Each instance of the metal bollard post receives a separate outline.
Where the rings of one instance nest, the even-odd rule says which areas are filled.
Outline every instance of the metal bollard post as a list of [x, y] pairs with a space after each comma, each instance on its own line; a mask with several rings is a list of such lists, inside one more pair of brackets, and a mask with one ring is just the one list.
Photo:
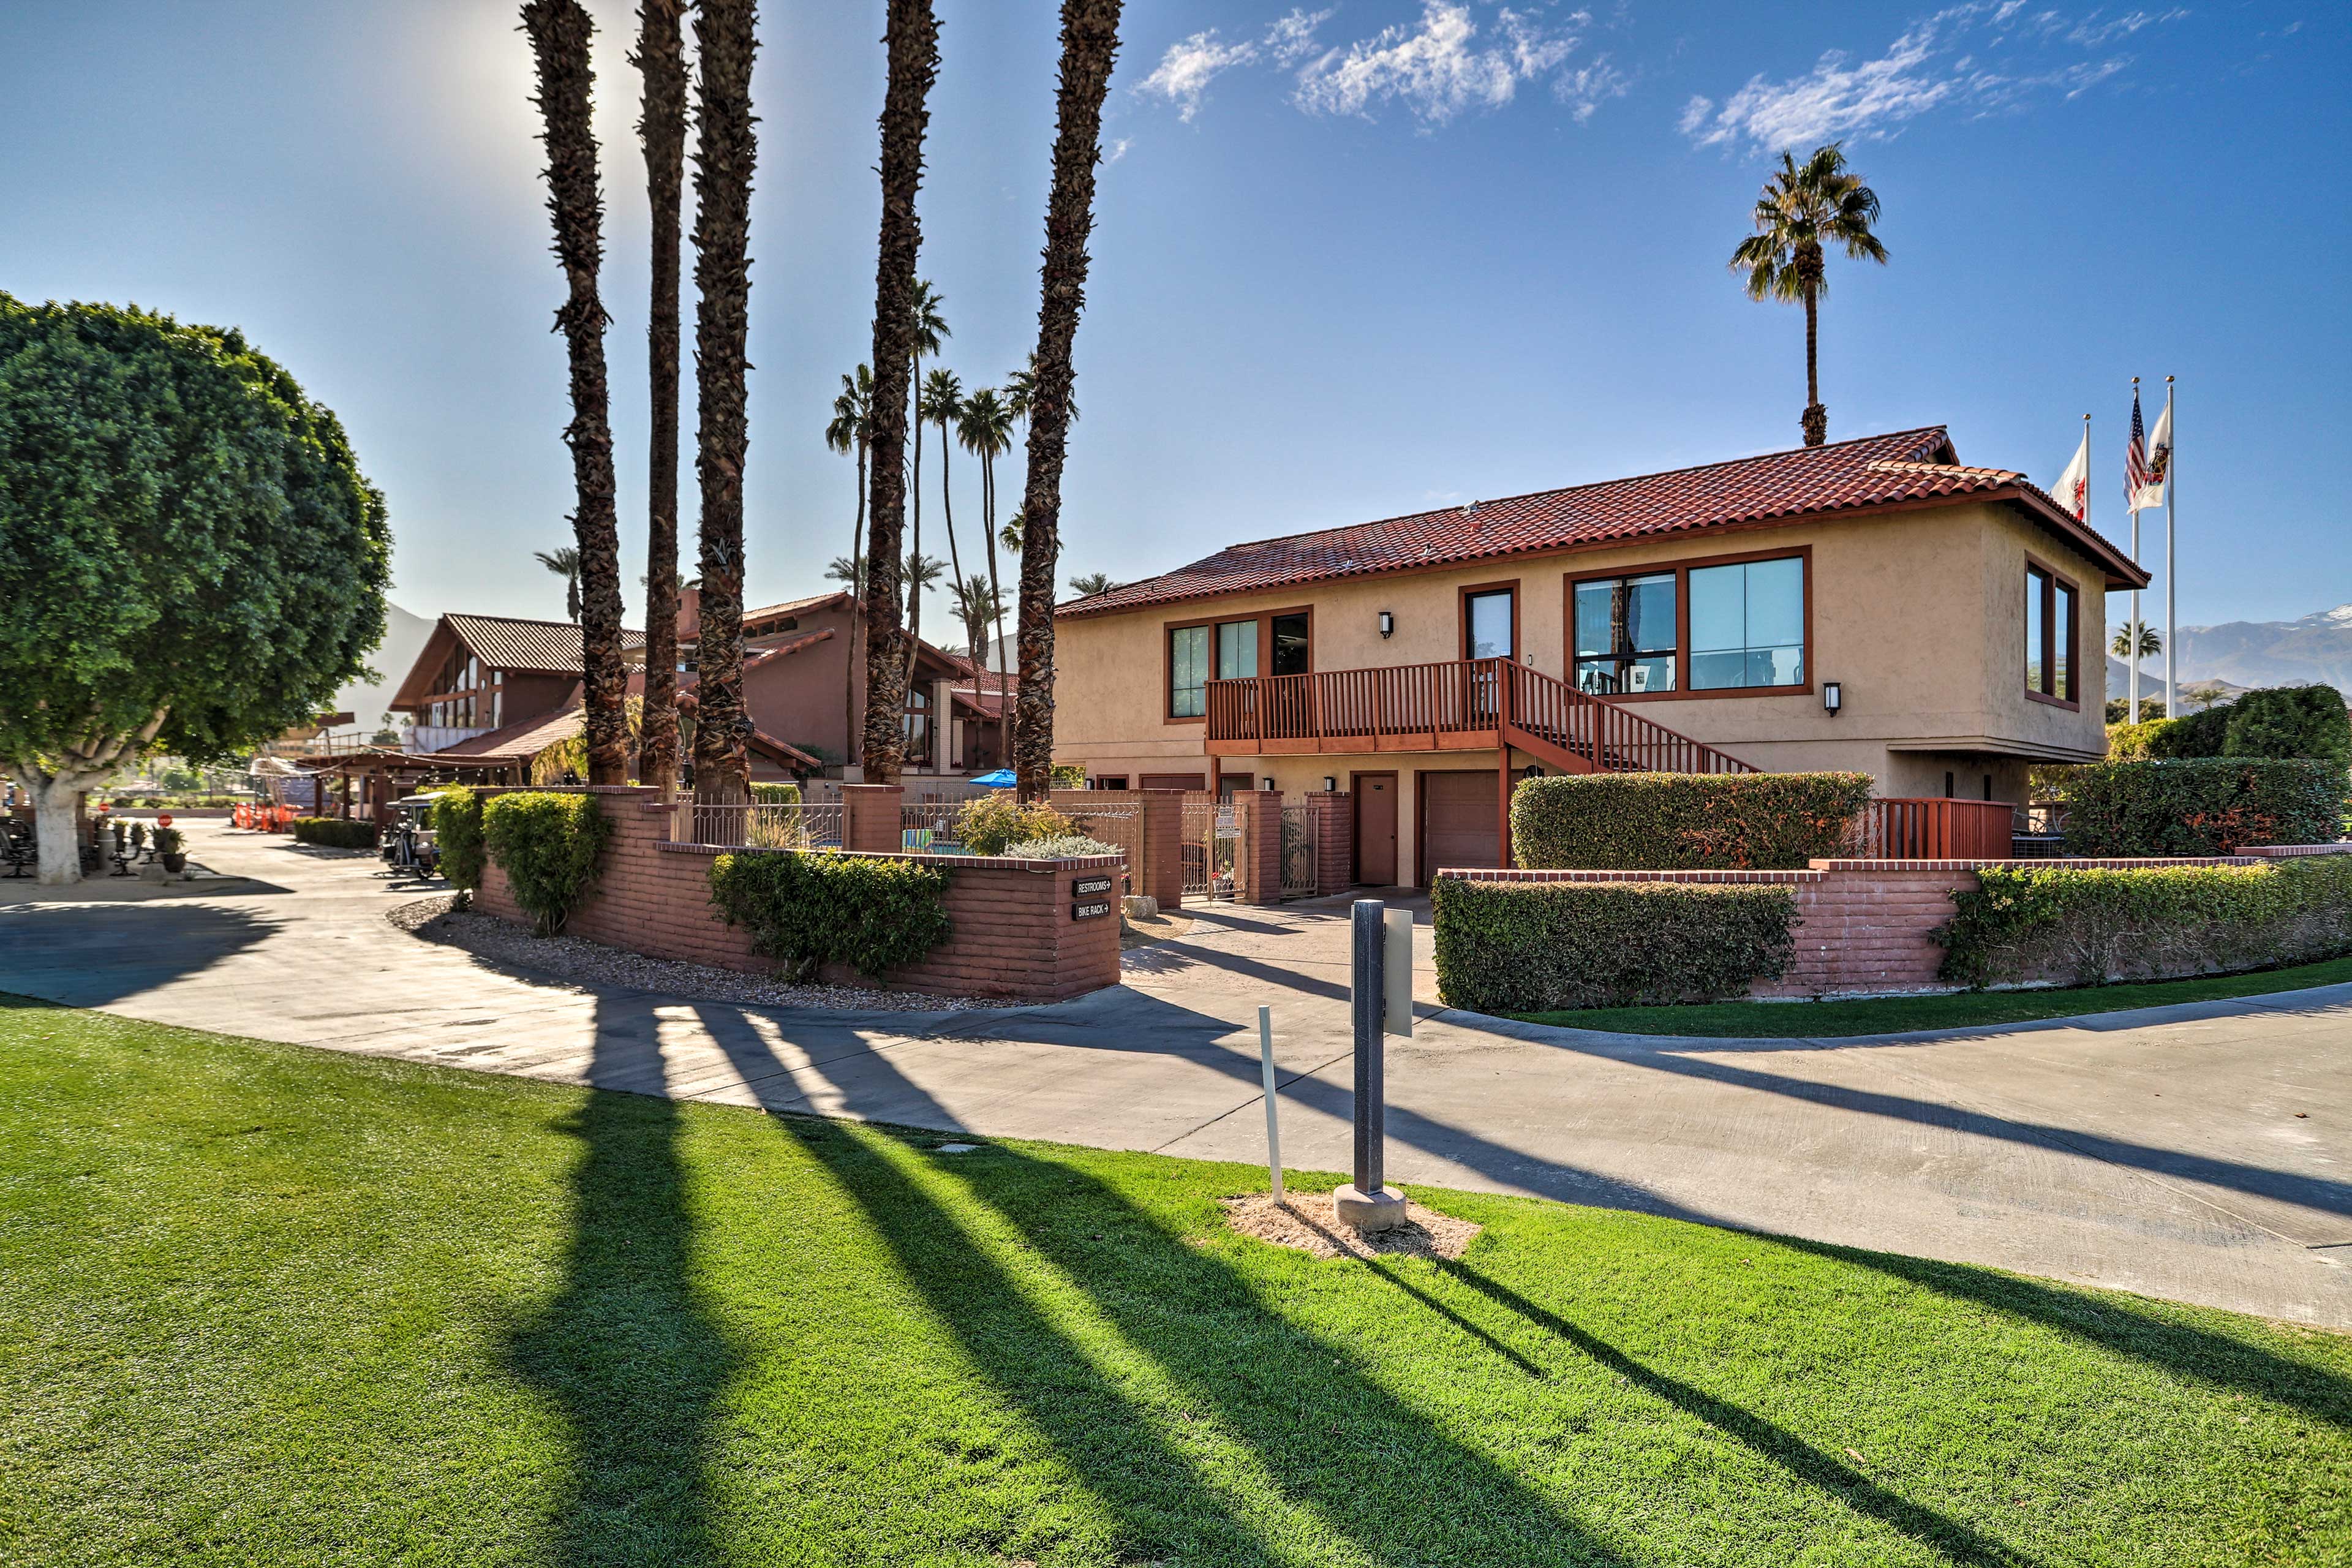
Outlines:
[[1352, 969], [1351, 998], [1354, 1057], [1354, 1181], [1334, 1193], [1337, 1217], [1364, 1231], [1384, 1230], [1406, 1223], [1404, 1194], [1385, 1184], [1384, 1026], [1387, 1004], [1385, 905], [1379, 900], [1359, 900], [1351, 907]]

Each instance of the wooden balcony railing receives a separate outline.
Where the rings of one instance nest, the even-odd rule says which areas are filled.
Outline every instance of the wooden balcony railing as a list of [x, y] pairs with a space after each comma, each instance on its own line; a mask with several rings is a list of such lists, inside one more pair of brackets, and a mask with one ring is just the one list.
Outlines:
[[1207, 686], [1206, 741], [1220, 754], [1273, 754], [1296, 752], [1433, 751], [1495, 747], [1504, 740], [1560, 769], [1576, 772], [1646, 771], [1710, 773], [1751, 772], [1750, 766], [1637, 713], [1508, 659], [1484, 659], [1212, 681]]
[[2012, 855], [2014, 807], [2011, 803], [1937, 798], [1873, 798], [1856, 824], [1854, 853], [1858, 858], [1916, 859], [2004, 859]]

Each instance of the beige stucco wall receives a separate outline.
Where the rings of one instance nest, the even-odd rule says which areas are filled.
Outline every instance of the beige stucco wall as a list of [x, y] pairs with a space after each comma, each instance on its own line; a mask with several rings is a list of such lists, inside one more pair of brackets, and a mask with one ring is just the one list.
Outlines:
[[[1460, 593], [1465, 586], [1518, 581], [1521, 658], [1537, 670], [1565, 679], [1568, 579], [1716, 556], [1810, 549], [1812, 609], [1807, 690], [1782, 696], [1685, 696], [1628, 702], [1646, 718], [1769, 770], [1850, 769], [1872, 773], [1885, 795], [1942, 795], [1949, 771], [1954, 794], [1975, 798], [1992, 773], [1994, 797], [2021, 801], [2029, 760], [2090, 760], [2104, 751], [2104, 576], [2095, 565], [2009, 505], [1969, 503], [1479, 563], [1459, 568], [1346, 580], [1102, 616], [1066, 617], [1057, 624], [1056, 758], [1100, 773], [1217, 772], [1205, 757], [1202, 723], [1164, 721], [1167, 626], [1313, 606], [1311, 663], [1317, 671], [1450, 660], [1461, 657]], [[2081, 704], [2071, 710], [2029, 700], [2024, 690], [2024, 575], [2028, 553], [2079, 584]], [[1388, 753], [1364, 757], [1221, 758], [1223, 772], [1276, 777], [1288, 793], [1360, 768], [1397, 768], [1403, 791], [1415, 766], [1472, 766], [1471, 754]], [[1824, 679], [1842, 683], [1843, 711], [1825, 713], [1819, 690]], [[1377, 635], [1381, 610], [1395, 616], [1393, 637]], [[1412, 798], [1400, 802], [1409, 836]]]

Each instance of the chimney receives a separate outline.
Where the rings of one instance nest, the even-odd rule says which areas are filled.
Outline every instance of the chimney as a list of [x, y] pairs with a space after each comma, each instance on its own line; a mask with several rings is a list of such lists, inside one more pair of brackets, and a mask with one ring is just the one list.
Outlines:
[[689, 585], [679, 589], [677, 637], [682, 643], [696, 640], [698, 637], [699, 589], [698, 585]]

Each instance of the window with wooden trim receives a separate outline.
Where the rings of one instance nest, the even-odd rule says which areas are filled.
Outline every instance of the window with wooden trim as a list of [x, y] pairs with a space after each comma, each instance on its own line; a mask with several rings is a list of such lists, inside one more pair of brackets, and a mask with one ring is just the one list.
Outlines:
[[1580, 690], [1599, 694], [1672, 690], [1676, 686], [1678, 642], [1677, 574], [1669, 572], [1578, 582], [1573, 590], [1574, 682]]
[[1205, 625], [1172, 628], [1169, 634], [1169, 716], [1172, 718], [1197, 718], [1205, 716], [1205, 686], [1209, 678], [1211, 627]]
[[2025, 573], [2024, 659], [2025, 684], [2029, 692], [2070, 704], [2078, 700], [2079, 595], [2074, 584], [2031, 560]]
[[1805, 682], [1804, 562], [1792, 557], [1689, 569], [1688, 574], [1689, 635], [1689, 687], [1696, 690], [1800, 686]]

